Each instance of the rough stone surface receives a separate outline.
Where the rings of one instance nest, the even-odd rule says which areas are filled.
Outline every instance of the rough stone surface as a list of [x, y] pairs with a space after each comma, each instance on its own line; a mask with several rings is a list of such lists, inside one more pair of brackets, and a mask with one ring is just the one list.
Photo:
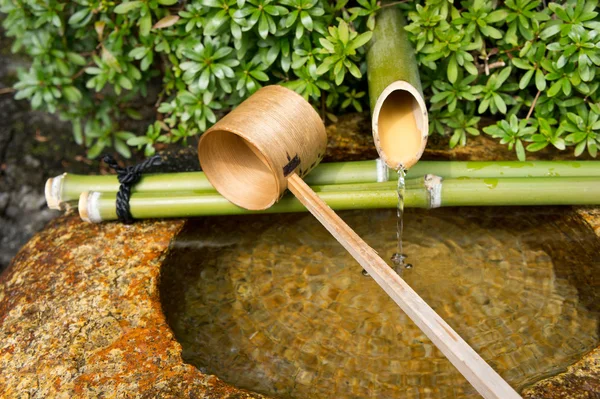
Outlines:
[[578, 362], [568, 368], [566, 372], [537, 383], [532, 387], [523, 392], [523, 398], [528, 399], [600, 399], [600, 347], [594, 350], [583, 358]]
[[113, 223], [99, 225], [85, 224], [74, 215], [58, 218], [25, 245], [12, 264], [0, 277], [0, 397], [7, 398], [183, 398], [262, 398], [257, 394], [252, 394], [230, 387], [216, 377], [205, 375], [181, 360], [181, 347], [174, 339], [161, 309], [158, 287], [161, 263], [173, 236], [178, 233], [184, 222], [180, 220], [144, 222], [129, 226]]
[[[523, 397], [527, 399], [562, 399], [566, 398], [573, 399], [600, 399], [600, 347], [598, 347], [586, 355], [579, 361], [567, 368], [567, 371], [556, 376], [545, 379], [524, 390]], [[581, 207], [576, 210], [595, 232], [598, 237], [600, 237], [600, 208], [596, 207]], [[600, 276], [595, 276], [595, 283], [600, 288]]]

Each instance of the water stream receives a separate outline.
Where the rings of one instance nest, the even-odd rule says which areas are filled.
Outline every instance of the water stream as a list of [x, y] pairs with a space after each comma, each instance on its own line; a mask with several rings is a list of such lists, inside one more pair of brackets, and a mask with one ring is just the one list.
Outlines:
[[[341, 398], [479, 398], [478, 394], [424, 334], [408, 318], [373, 280], [360, 276], [360, 266], [310, 214], [201, 218], [189, 223], [176, 242], [163, 267], [161, 293], [164, 311], [182, 348], [185, 361], [232, 384], [282, 399]], [[598, 279], [600, 275], [600, 239], [566, 208], [443, 208], [432, 210], [407, 209], [404, 214], [405, 228], [403, 247], [417, 266], [403, 276], [407, 283], [516, 389], [562, 371], [599, 343], [600, 295]], [[340, 212], [343, 219], [381, 255], [397, 251], [397, 241], [389, 233], [397, 223], [395, 210]]]
[[405, 263], [406, 256], [403, 251], [403, 224], [404, 208], [405, 186], [405, 180], [406, 172], [401, 168], [396, 171], [398, 175], [397, 196], [398, 196], [397, 209], [396, 229], [397, 247], [396, 252], [392, 255], [391, 260], [394, 266], [394, 269], [401, 277], [405, 268], [410, 269], [413, 265]]

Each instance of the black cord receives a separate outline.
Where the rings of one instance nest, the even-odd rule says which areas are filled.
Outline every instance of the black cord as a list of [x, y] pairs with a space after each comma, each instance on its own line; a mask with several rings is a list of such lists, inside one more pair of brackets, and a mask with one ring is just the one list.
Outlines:
[[136, 165], [123, 168], [119, 166], [115, 159], [111, 155], [106, 155], [102, 158], [106, 164], [117, 173], [118, 179], [120, 186], [116, 198], [116, 210], [118, 219], [123, 223], [128, 224], [132, 224], [134, 221], [130, 211], [130, 203], [131, 189], [141, 178], [144, 171], [152, 166], [159, 166], [162, 162], [160, 156], [156, 155], [147, 159]]

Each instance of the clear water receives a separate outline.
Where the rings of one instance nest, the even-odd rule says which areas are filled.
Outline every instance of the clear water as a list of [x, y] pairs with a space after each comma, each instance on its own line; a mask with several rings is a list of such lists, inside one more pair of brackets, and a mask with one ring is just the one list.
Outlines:
[[396, 229], [397, 247], [397, 251], [392, 255], [391, 260], [395, 270], [401, 277], [405, 268], [410, 269], [413, 265], [405, 263], [407, 257], [403, 251], [403, 244], [402, 240], [403, 230], [404, 201], [405, 193], [405, 180], [406, 172], [401, 168], [396, 171], [398, 174], [397, 197], [398, 195], [397, 210]]
[[[310, 214], [257, 216], [205, 218], [192, 221], [176, 241], [163, 269], [161, 291], [164, 311], [183, 350], [184, 359], [206, 373], [213, 373], [231, 384], [279, 398], [478, 398], [477, 394], [452, 365], [373, 281], [360, 275], [361, 268]], [[455, 208], [430, 210], [408, 209], [405, 214], [404, 248], [417, 266], [403, 278], [486, 360], [516, 389], [562, 371], [599, 343], [600, 319], [600, 239], [566, 208]], [[341, 216], [383, 257], [390, 257], [398, 248], [391, 232], [396, 226], [395, 210], [373, 211], [340, 212]]]

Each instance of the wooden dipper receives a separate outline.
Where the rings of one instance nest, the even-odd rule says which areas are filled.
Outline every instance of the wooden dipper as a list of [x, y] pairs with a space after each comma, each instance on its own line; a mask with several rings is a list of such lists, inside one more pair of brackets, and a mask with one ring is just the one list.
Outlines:
[[199, 159], [207, 178], [222, 195], [235, 204], [250, 210], [265, 209], [272, 205], [288, 188], [344, 247], [443, 353], [477, 390], [486, 398], [511, 399], [520, 397], [488, 364], [387, 265], [333, 210], [318, 197], [301, 178], [317, 165], [325, 152], [326, 134], [324, 125], [316, 111], [297, 93], [279, 86], [267, 86], [258, 91], [218, 122], [203, 135], [198, 145]]

